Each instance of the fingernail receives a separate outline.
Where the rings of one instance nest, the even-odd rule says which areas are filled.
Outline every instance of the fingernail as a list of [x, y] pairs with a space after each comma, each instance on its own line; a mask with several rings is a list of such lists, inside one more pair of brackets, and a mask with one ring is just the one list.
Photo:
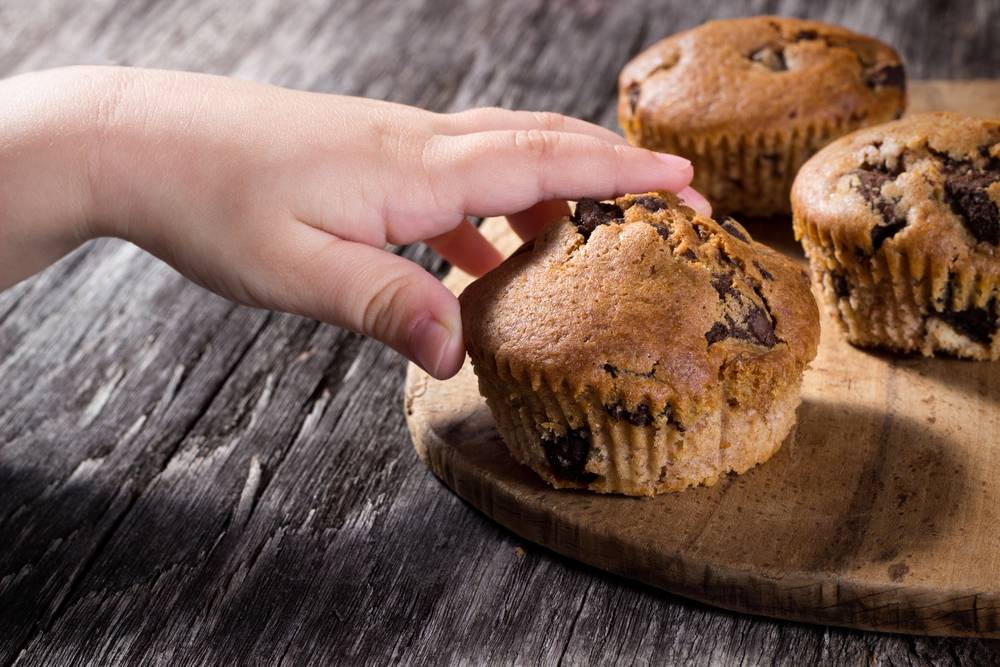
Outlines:
[[451, 368], [442, 368], [442, 366], [452, 366], [451, 357], [455, 356], [454, 346], [461, 345], [461, 338], [456, 331], [433, 318], [427, 318], [416, 324], [412, 330], [410, 340], [415, 362], [425, 371], [434, 377], [440, 377], [441, 371], [451, 371]]
[[691, 161], [682, 157], [670, 154], [654, 152], [655, 157], [670, 168], [678, 171], [686, 169], [691, 166]]

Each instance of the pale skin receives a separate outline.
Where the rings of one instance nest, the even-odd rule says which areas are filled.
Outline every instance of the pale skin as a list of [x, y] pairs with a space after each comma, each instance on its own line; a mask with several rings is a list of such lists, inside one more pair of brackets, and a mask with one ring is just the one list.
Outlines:
[[392, 103], [291, 90], [210, 75], [107, 67], [72, 67], [20, 75], [0, 82], [0, 290], [38, 272], [88, 240], [106, 235], [126, 239], [160, 258], [192, 281], [237, 303], [298, 314], [371, 336], [396, 350], [438, 378], [449, 378], [460, 369], [464, 356], [458, 300], [427, 271], [383, 248], [423, 241], [454, 265], [479, 277], [503, 259], [466, 217], [506, 215], [515, 233], [529, 240], [546, 221], [569, 211], [564, 200], [587, 196], [600, 199], [663, 188], [678, 192], [696, 211], [710, 212], [705, 200], [687, 187], [693, 174], [687, 160], [630, 147], [614, 132], [558, 114], [481, 109], [452, 114], [437, 114]]

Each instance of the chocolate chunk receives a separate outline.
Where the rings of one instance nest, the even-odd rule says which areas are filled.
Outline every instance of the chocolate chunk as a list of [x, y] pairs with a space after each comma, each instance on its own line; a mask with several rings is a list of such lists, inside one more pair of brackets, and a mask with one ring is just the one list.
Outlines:
[[861, 170], [866, 171], [874, 172], [893, 180], [905, 171], [904, 162], [904, 156], [900, 155], [896, 160], [895, 167], [890, 168], [887, 162], [879, 163], [871, 163], [866, 161], [861, 165]]
[[626, 94], [629, 101], [633, 116], [638, 105], [638, 104], [641, 93], [641, 86], [637, 83], [633, 83], [627, 88]]
[[936, 312], [932, 314], [947, 323], [955, 329], [975, 342], [985, 344], [989, 344], [998, 327], [998, 319], [995, 309], [995, 301], [991, 300], [987, 308], [971, 308], [960, 311], [952, 311]]
[[748, 237], [736, 226], [736, 222], [732, 217], [725, 215], [713, 215], [712, 219], [722, 227], [726, 232], [745, 243], [749, 243], [750, 241]]
[[881, 246], [885, 240], [892, 237], [904, 228], [907, 224], [905, 219], [896, 218], [894, 222], [875, 226], [871, 232], [871, 237], [874, 250], [877, 251]]
[[774, 281], [774, 276], [760, 265], [761, 264], [754, 259], [753, 264], [758, 270], [763, 278], [770, 281]]
[[781, 50], [775, 50], [768, 47], [766, 47], [750, 55], [750, 59], [755, 62], [759, 62], [772, 71], [786, 71], [788, 68]]
[[948, 180], [945, 184], [945, 189], [950, 197], [951, 205], [954, 212], [961, 216], [966, 227], [977, 240], [1000, 246], [1000, 212], [985, 190], [1000, 179], [1000, 172], [988, 171], [972, 171], [964, 175]]
[[[769, 313], [764, 309], [757, 306], [751, 306], [748, 310], [745, 320], [747, 327], [747, 331], [754, 341], [771, 349], [778, 342], [774, 333], [774, 327]], [[733, 330], [734, 335], [739, 338], [741, 331]]]
[[587, 198], [583, 198], [578, 203], [572, 220], [584, 237], [589, 239], [590, 234], [599, 226], [603, 225], [618, 224], [624, 222], [624, 212], [615, 204], [600, 202]]
[[633, 200], [633, 205], [638, 205], [652, 212], [653, 212], [670, 208], [669, 204], [665, 201], [657, 197], [650, 195], [644, 195]]
[[654, 420], [649, 408], [646, 404], [640, 404], [635, 411], [628, 411], [620, 401], [606, 406], [605, 407], [609, 416], [617, 421], [624, 420], [635, 426], [647, 426], [652, 424]]
[[988, 143], [977, 147], [977, 151], [979, 152], [980, 156], [988, 160], [987, 164], [983, 167], [986, 170], [996, 171], [1000, 170], [1000, 158], [991, 155], [990, 151], [991, 147]]
[[900, 64], [884, 63], [872, 68], [865, 73], [865, 83], [868, 88], [875, 89], [881, 87], [891, 87], [896, 88], [902, 91], [906, 91], [906, 76], [904, 67]]
[[590, 443], [584, 430], [569, 430], [563, 435], [556, 436], [553, 440], [542, 440], [542, 446], [545, 451], [547, 460], [557, 476], [572, 482], [588, 484], [595, 479], [596, 475], [584, 471], [590, 448]]
[[619, 368], [609, 363], [605, 363], [602, 369], [614, 379], [621, 375], [645, 378], [651, 378], [655, 377], [655, 369], [645, 372], [640, 372]]
[[731, 272], [724, 275], [718, 276], [713, 276], [712, 283], [713, 286], [721, 298], [731, 297], [742, 303], [742, 294], [738, 289], [733, 286], [733, 273]]
[[706, 339], [710, 345], [730, 337], [729, 328], [724, 324], [720, 322], [716, 322], [713, 326], [705, 335]]
[[833, 289], [836, 296], [840, 298], [850, 297], [850, 286], [845, 276], [835, 272], [831, 272], [830, 276]]
[[818, 36], [818, 32], [811, 30], [800, 30], [798, 34], [795, 37], [795, 41], [817, 40]]
[[944, 174], [953, 174], [967, 169], [971, 167], [971, 161], [968, 159], [957, 159], [953, 157], [948, 153], [944, 151], [940, 151], [928, 146], [927, 151], [939, 161], [939, 171]]
[[881, 188], [886, 181], [890, 180], [888, 176], [881, 171], [870, 169], [860, 169], [850, 172], [857, 176], [859, 180], [859, 192], [871, 205], [875, 199], [881, 198]]
[[896, 200], [883, 196], [881, 192], [883, 185], [891, 179], [885, 174], [875, 171], [861, 169], [850, 172], [857, 176], [859, 183], [857, 190], [882, 221], [874, 226], [871, 231], [871, 237], [873, 248], [876, 253], [886, 239], [890, 238], [903, 229], [907, 223], [906, 218], [898, 215], [895, 208]]
[[668, 240], [671, 232], [670, 228], [661, 224], [655, 223], [652, 225], [660, 237], [664, 240]]
[[774, 324], [768, 311], [745, 296], [733, 283], [733, 273], [722, 276], [716, 276], [712, 282], [721, 299], [727, 302], [727, 311], [723, 316], [724, 322], [718, 322], [704, 335], [710, 345], [726, 338], [734, 338], [759, 344], [769, 348], [774, 347], [777, 341], [774, 331]]
[[772, 348], [777, 344], [777, 340], [769, 313], [764, 309], [751, 304], [747, 309], [742, 322], [737, 323], [729, 314], [724, 315], [725, 322], [718, 322], [704, 335], [709, 345], [728, 338], [733, 338], [762, 345], [768, 348]]

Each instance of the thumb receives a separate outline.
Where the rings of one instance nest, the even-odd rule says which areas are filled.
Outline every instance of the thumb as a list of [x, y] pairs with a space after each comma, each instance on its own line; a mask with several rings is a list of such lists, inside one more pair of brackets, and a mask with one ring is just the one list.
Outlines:
[[438, 379], [450, 378], [461, 368], [465, 355], [458, 300], [440, 281], [415, 263], [383, 250], [363, 244], [339, 239], [307, 225], [299, 225], [261, 266], [273, 275], [259, 275], [257, 283], [269, 297], [256, 299], [267, 307], [306, 316], [374, 338], [400, 353]]

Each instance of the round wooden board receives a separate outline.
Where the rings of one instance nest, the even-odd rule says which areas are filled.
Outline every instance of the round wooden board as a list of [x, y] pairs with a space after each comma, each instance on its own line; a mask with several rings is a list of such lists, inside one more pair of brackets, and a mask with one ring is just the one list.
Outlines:
[[[430, 468], [460, 496], [517, 534], [575, 559], [718, 607], [787, 619], [865, 629], [935, 635], [1000, 637], [1000, 447], [993, 446], [1000, 424], [1000, 367], [996, 363], [897, 355], [854, 348], [842, 341], [834, 323], [824, 319], [820, 351], [805, 378], [797, 429], [770, 461], [744, 474], [727, 476], [714, 486], [649, 498], [632, 498], [553, 489], [508, 455], [468, 363], [454, 379], [439, 383], [411, 364], [405, 386], [407, 419], [417, 452]], [[745, 222], [753, 237], [804, 262], [786, 221]], [[488, 220], [483, 227], [508, 252], [519, 243], [499, 220]], [[445, 281], [457, 294], [470, 279], [455, 270]]]

